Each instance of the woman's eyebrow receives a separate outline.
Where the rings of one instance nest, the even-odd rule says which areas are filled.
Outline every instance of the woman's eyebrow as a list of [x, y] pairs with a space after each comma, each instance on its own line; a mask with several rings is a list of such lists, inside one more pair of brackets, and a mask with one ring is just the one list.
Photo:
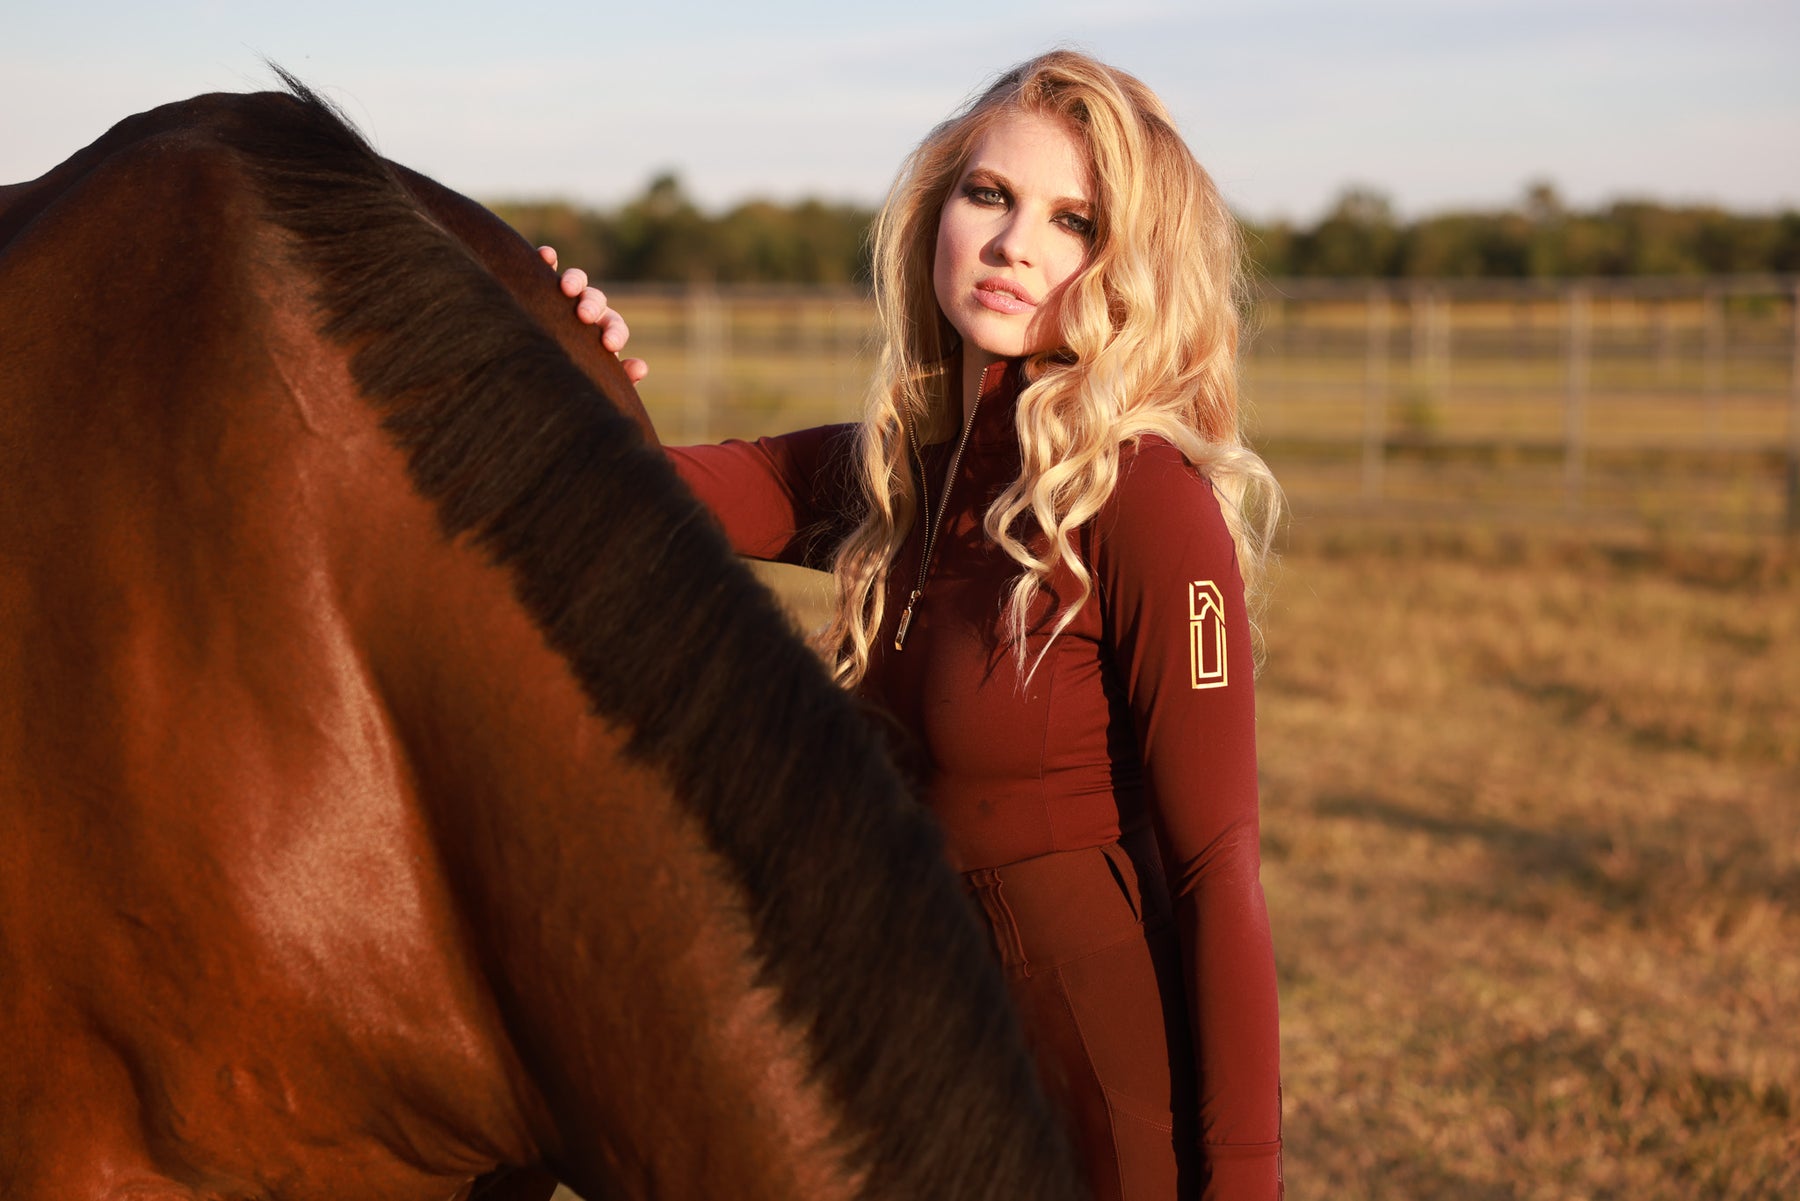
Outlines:
[[992, 168], [981, 166], [975, 166], [970, 168], [965, 177], [965, 183], [973, 183], [979, 180], [981, 183], [997, 187], [1008, 192], [1014, 191], [1011, 181], [998, 171]]
[[[978, 182], [1017, 195], [1017, 189], [1005, 175], [996, 169], [980, 165], [969, 168], [964, 178], [964, 186]], [[1074, 209], [1091, 215], [1093, 202], [1085, 197], [1056, 197], [1050, 204], [1053, 209]]]

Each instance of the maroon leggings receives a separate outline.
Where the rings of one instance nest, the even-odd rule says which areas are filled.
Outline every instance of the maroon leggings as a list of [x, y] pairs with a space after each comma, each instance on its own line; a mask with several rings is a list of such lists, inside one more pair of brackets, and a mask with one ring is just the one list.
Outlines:
[[1177, 950], [1160, 879], [1148, 873], [1143, 887], [1131, 857], [1116, 843], [1104, 847], [1060, 852], [966, 874], [965, 879], [986, 918], [1049, 1095], [1066, 1112], [1074, 1144], [1098, 1201], [1162, 1201], [1200, 1195], [1193, 1060]]

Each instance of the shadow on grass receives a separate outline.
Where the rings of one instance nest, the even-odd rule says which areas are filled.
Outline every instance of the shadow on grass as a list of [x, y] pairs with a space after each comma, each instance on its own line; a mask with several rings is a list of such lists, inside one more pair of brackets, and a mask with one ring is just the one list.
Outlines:
[[1800, 868], [1777, 863], [1774, 849], [1759, 831], [1730, 824], [1730, 819], [1703, 812], [1690, 821], [1661, 824], [1653, 842], [1634, 838], [1627, 847], [1611, 832], [1588, 829], [1546, 830], [1487, 816], [1423, 812], [1368, 793], [1323, 796], [1313, 808], [1321, 816], [1376, 823], [1392, 829], [1422, 833], [1445, 840], [1475, 840], [1506, 861], [1510, 870], [1500, 873], [1501, 884], [1481, 898], [1499, 908], [1516, 909], [1529, 902], [1517, 882], [1560, 885], [1579, 891], [1609, 911], [1637, 915], [1658, 899], [1666, 906], [1705, 893], [1714, 899], [1763, 901], [1800, 912]]
[[[1285, 1172], [1288, 1196], [1378, 1198], [1382, 1201], [1515, 1201], [1530, 1194], [1522, 1184], [1493, 1179], [1493, 1171], [1484, 1172], [1464, 1162], [1465, 1156], [1422, 1145], [1416, 1135], [1365, 1109], [1354, 1110], [1354, 1116], [1323, 1107], [1303, 1107], [1287, 1126], [1290, 1165]], [[1329, 1165], [1337, 1179], [1308, 1180], [1307, 1167]]]
[[[1751, 763], [1781, 764], [1791, 754], [1782, 741], [1786, 733], [1771, 725], [1746, 738], [1722, 740], [1714, 726], [1690, 712], [1672, 709], [1646, 716], [1634, 714], [1626, 700], [1589, 684], [1553, 678], [1541, 678], [1522, 672], [1501, 672], [1496, 677], [1496, 682], [1548, 713], [1561, 725], [1597, 727], [1615, 731], [1634, 745], [1653, 751], [1679, 750], [1723, 758], [1737, 756]], [[1759, 637], [1765, 644], [1772, 638], [1765, 631], [1743, 636], [1734, 632], [1728, 636], [1742, 638], [1748, 646]]]
[[1512, 1040], [1471, 1061], [1470, 1085], [1488, 1095], [1511, 1115], [1520, 1138], [1532, 1136], [1583, 1141], [1649, 1158], [1680, 1195], [1695, 1197], [1791, 1197], [1797, 1168], [1782, 1145], [1793, 1138], [1794, 1097], [1787, 1082], [1753, 1080], [1741, 1073], [1701, 1069], [1679, 1045], [1662, 1051], [1622, 1046], [1616, 1037], [1584, 1034], [1564, 1028], [1537, 1037]]

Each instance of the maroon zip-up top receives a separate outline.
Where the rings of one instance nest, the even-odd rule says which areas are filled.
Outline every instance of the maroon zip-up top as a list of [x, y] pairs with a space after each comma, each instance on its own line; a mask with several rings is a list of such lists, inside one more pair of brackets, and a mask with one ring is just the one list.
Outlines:
[[[1093, 576], [1093, 593], [1024, 686], [1016, 655], [1003, 636], [1002, 609], [1018, 567], [981, 530], [984, 510], [1021, 469], [1014, 410], [1020, 382], [1017, 363], [997, 363], [984, 374], [971, 432], [936, 542], [934, 561], [901, 650], [894, 649], [895, 629], [918, 578], [926, 521], [917, 519], [888, 576], [884, 623], [861, 688], [911, 735], [913, 764], [957, 866], [965, 872], [1116, 841], [1148, 824], [1154, 830], [1175, 919], [1196, 1064], [1200, 1148], [1213, 1167], [1210, 1196], [1276, 1196], [1280, 1111], [1275, 971], [1259, 868], [1252, 646], [1233, 543], [1211, 485], [1169, 444], [1153, 437], [1123, 449], [1117, 485], [1102, 512], [1077, 535], [1077, 551]], [[854, 426], [830, 426], [747, 443], [670, 449], [678, 470], [717, 517], [740, 554], [823, 568], [858, 506], [853, 479]], [[1025, 663], [1037, 660], [1056, 612], [1078, 594], [1074, 578], [1060, 566], [1034, 608]], [[926, 488], [936, 518], [955, 444], [923, 447]]]

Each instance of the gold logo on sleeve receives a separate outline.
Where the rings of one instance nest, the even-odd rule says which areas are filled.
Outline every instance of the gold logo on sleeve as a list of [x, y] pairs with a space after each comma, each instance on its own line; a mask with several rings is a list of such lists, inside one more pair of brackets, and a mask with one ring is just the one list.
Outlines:
[[1223, 597], [1215, 583], [1209, 580], [1192, 582], [1189, 587], [1191, 680], [1193, 689], [1222, 688], [1228, 684], [1226, 640]]

